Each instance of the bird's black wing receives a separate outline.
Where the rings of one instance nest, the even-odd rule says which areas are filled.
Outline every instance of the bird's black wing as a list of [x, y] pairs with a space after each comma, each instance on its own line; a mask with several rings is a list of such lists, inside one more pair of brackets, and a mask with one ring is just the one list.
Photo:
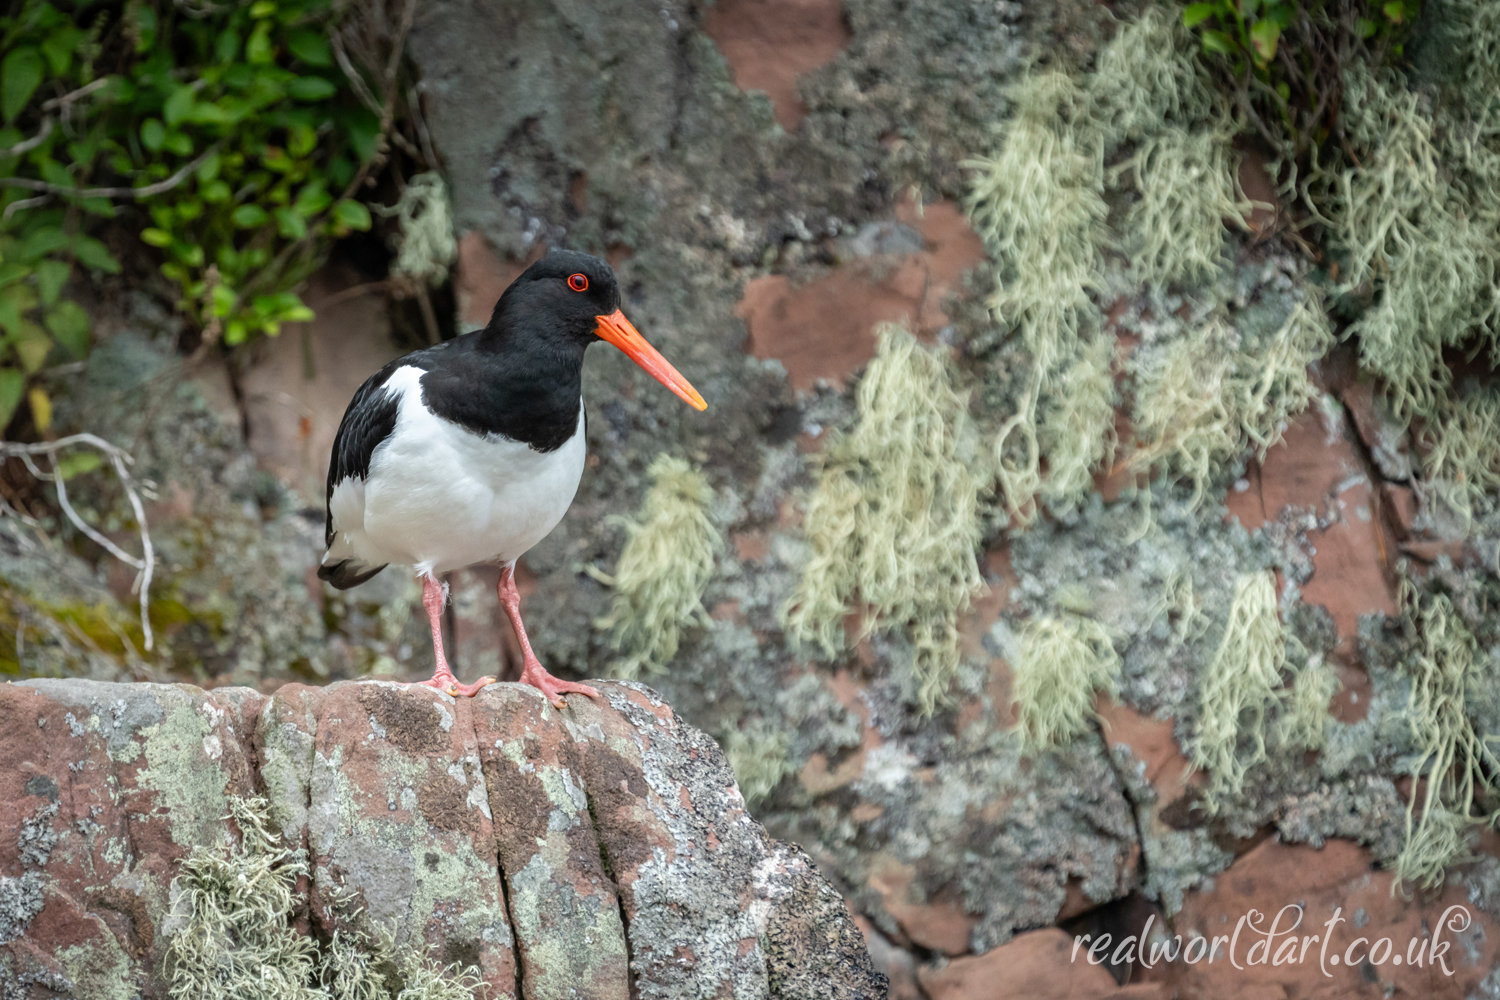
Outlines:
[[[330, 459], [325, 500], [325, 546], [332, 546], [336, 531], [331, 510], [331, 499], [336, 486], [349, 477], [367, 478], [374, 449], [393, 432], [397, 420], [398, 400], [394, 394], [384, 392], [382, 386], [404, 359], [390, 363], [368, 379], [356, 393], [345, 413], [335, 437]], [[318, 575], [340, 589], [356, 586], [385, 567], [369, 567], [348, 559], [319, 566]]]

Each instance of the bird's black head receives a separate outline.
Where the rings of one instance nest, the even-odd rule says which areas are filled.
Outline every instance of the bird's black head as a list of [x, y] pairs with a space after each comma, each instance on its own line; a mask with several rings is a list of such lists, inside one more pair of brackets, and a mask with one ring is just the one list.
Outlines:
[[619, 287], [612, 268], [602, 259], [576, 251], [554, 250], [527, 268], [503, 293], [481, 340], [482, 349], [498, 350], [517, 349], [536, 355], [572, 356], [572, 364], [581, 364], [583, 349], [598, 338], [613, 344], [674, 393], [699, 410], [707, 407], [699, 393], [642, 336], [621, 312]]
[[506, 290], [497, 304], [490, 325], [523, 329], [527, 335], [585, 345], [597, 339], [598, 317], [615, 313], [620, 307], [619, 288], [613, 269], [602, 259], [577, 251], [553, 250], [526, 269]]

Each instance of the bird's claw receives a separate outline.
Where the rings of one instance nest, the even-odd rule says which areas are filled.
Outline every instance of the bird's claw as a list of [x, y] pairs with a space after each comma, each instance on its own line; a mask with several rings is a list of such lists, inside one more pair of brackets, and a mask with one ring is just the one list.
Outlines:
[[472, 697], [485, 686], [497, 682], [495, 677], [483, 677], [472, 684], [465, 685], [460, 683], [451, 674], [447, 675], [439, 674], [427, 680], [419, 683], [424, 686], [430, 686], [452, 697]]

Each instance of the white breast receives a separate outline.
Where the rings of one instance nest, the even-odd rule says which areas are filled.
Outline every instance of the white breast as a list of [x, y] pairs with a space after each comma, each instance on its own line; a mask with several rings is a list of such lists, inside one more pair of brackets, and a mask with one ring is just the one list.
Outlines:
[[512, 562], [546, 536], [562, 518], [576, 494], [585, 460], [584, 416], [581, 405], [576, 432], [559, 449], [544, 453], [499, 435], [478, 435], [431, 413], [421, 402], [420, 369], [407, 365], [394, 372], [383, 388], [398, 397], [398, 418], [392, 434], [374, 450], [367, 479], [347, 480], [336, 488], [330, 504], [340, 539], [362, 562], [409, 564], [419, 572], [442, 573], [479, 562]]

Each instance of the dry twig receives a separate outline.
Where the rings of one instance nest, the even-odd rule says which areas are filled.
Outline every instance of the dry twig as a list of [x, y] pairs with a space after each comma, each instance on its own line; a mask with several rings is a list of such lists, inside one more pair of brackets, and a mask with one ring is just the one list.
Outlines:
[[[0, 458], [18, 457], [38, 480], [53, 482], [60, 508], [73, 525], [116, 558], [139, 570], [133, 589], [139, 592], [141, 622], [145, 649], [150, 652], [155, 641], [149, 618], [149, 590], [155, 567], [155, 556], [140, 495], [128, 468], [134, 459], [126, 451], [92, 434], [79, 433], [56, 440], [29, 444], [0, 441]], [[84, 520], [69, 501], [64, 477], [59, 471], [59, 452], [72, 445], [84, 445], [95, 448], [109, 460], [125, 492], [136, 519], [143, 552], [139, 559], [126, 552]], [[34, 462], [37, 455], [45, 455], [51, 462], [51, 472], [45, 472]]]

